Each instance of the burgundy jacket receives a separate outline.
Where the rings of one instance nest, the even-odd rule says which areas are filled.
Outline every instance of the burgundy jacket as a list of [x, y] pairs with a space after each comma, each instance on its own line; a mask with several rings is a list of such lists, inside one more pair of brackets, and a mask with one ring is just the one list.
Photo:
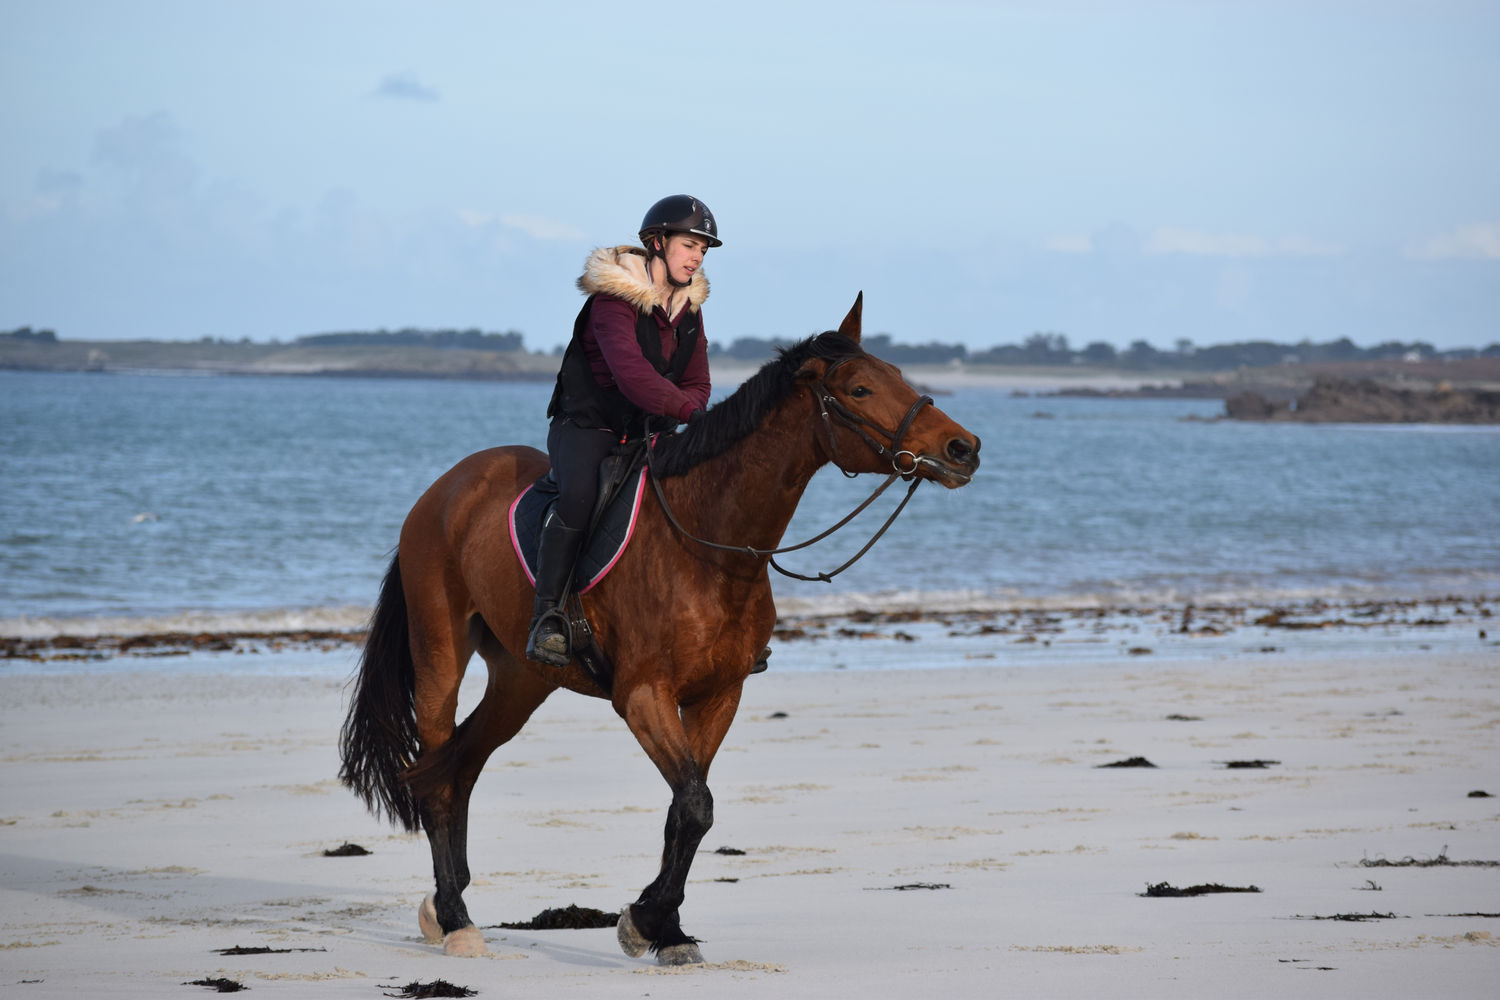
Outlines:
[[[706, 277], [700, 270], [685, 289], [674, 289], [664, 298], [647, 275], [645, 252], [634, 246], [596, 249], [589, 257], [577, 284], [584, 293], [596, 296], [584, 334], [583, 347], [596, 381], [605, 388], [617, 387], [630, 402], [647, 412], [685, 421], [693, 411], [707, 406], [711, 389], [706, 338], [703, 334], [701, 305], [710, 291]], [[639, 314], [650, 313], [662, 338], [662, 356], [670, 359], [677, 346], [676, 329], [689, 310], [698, 314], [700, 330], [697, 346], [678, 385], [658, 373], [642, 354], [635, 331]]]

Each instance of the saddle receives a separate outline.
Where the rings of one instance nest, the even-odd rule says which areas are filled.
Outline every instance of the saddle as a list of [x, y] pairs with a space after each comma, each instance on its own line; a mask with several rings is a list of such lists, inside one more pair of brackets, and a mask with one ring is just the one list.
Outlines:
[[[573, 578], [564, 606], [570, 626], [570, 648], [606, 693], [610, 691], [613, 668], [598, 644], [578, 598], [599, 583], [619, 561], [632, 537], [640, 511], [647, 473], [645, 441], [640, 440], [617, 445], [600, 464], [599, 493], [591, 519], [587, 539], [576, 561]], [[509, 529], [513, 548], [530, 582], [535, 586], [541, 526], [548, 511], [556, 503], [559, 487], [550, 470], [519, 494], [509, 509]]]

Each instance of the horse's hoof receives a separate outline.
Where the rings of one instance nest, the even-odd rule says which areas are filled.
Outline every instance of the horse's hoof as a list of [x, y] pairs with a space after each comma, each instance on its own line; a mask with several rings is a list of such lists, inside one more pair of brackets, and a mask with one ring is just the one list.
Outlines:
[[419, 927], [426, 942], [433, 945], [442, 944], [445, 936], [438, 921], [435, 909], [435, 898], [433, 894], [428, 894], [419, 906], [417, 913]]
[[634, 958], [639, 957], [645, 953], [650, 943], [637, 929], [631, 916], [631, 906], [623, 906], [617, 926], [617, 939], [624, 953], [628, 956]]
[[449, 933], [444, 939], [444, 954], [451, 957], [480, 957], [487, 954], [487, 948], [481, 931], [472, 924]]
[[662, 948], [657, 955], [657, 961], [660, 966], [677, 966], [703, 963], [704, 959], [696, 943], [689, 942]]

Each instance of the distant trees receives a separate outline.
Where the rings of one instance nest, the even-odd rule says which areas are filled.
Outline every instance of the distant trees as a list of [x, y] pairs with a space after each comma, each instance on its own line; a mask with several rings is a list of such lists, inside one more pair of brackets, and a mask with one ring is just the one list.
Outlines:
[[292, 342], [298, 346], [405, 346], [409, 345], [434, 347], [441, 349], [463, 349], [505, 352], [518, 352], [524, 350], [522, 334], [514, 330], [503, 333], [483, 332], [476, 328], [462, 330], [446, 329], [427, 330], [414, 328], [404, 328], [396, 331], [377, 330], [327, 333], [299, 336]]
[[33, 330], [27, 325], [10, 331], [0, 331], [0, 337], [7, 337], [15, 340], [54, 343], [58, 341], [55, 332], [49, 329]]
[[881, 333], [862, 338], [862, 342], [869, 351], [894, 364], [945, 364], [955, 360], [963, 360], [968, 352], [962, 344], [945, 344], [934, 342], [918, 345], [896, 344], [889, 334]]
[[[1292, 345], [1267, 341], [1250, 341], [1199, 347], [1186, 337], [1177, 339], [1172, 350], [1161, 351], [1144, 339], [1133, 340], [1123, 351], [1104, 341], [1091, 342], [1081, 349], [1072, 349], [1065, 334], [1053, 331], [1032, 332], [1021, 344], [1004, 344], [973, 351], [958, 343], [900, 344], [884, 333], [864, 337], [863, 344], [872, 352], [897, 364], [950, 364], [956, 362], [975, 365], [1020, 366], [1060, 366], [1081, 365], [1132, 370], [1221, 371], [1299, 363], [1357, 361], [1423, 360], [1435, 359], [1456, 360], [1477, 357], [1500, 357], [1500, 343], [1481, 349], [1463, 348], [1439, 352], [1428, 342], [1385, 342], [1371, 348], [1360, 348], [1346, 337], [1318, 345], [1306, 340]], [[761, 363], [772, 357], [776, 349], [792, 344], [785, 339], [739, 338], [725, 346], [714, 342], [710, 349], [714, 356]]]
[[[960, 343], [929, 342], [920, 344], [898, 343], [888, 332], [864, 336], [863, 343], [872, 352], [898, 365], [929, 365], [1081, 366], [1132, 370], [1218, 371], [1318, 362], [1454, 360], [1500, 357], [1500, 342], [1480, 349], [1462, 348], [1440, 351], [1425, 341], [1387, 341], [1370, 348], [1361, 348], [1345, 336], [1322, 344], [1305, 340], [1289, 344], [1258, 340], [1199, 347], [1186, 337], [1177, 339], [1172, 350], [1159, 350], [1143, 338], [1133, 341], [1122, 351], [1105, 341], [1095, 341], [1075, 350], [1064, 333], [1038, 330], [1018, 344], [1003, 344], [973, 351]], [[469, 329], [408, 329], [334, 332], [297, 336], [291, 343], [298, 347], [407, 346], [506, 352], [525, 352], [522, 333], [512, 330], [501, 333]], [[743, 337], [727, 343], [710, 341], [710, 353], [715, 357], [761, 364], [796, 341], [786, 338]], [[53, 344], [59, 342], [55, 331], [24, 326], [8, 331], [0, 330], [0, 340]], [[232, 341], [204, 336], [199, 343], [251, 345], [249, 338]], [[564, 347], [559, 344], [552, 352], [561, 355]]]
[[768, 339], [749, 337], [735, 339], [728, 345], [723, 347], [710, 340], [710, 355], [720, 356], [759, 363], [768, 360], [773, 357], [778, 349], [792, 345], [793, 341], [780, 338]]

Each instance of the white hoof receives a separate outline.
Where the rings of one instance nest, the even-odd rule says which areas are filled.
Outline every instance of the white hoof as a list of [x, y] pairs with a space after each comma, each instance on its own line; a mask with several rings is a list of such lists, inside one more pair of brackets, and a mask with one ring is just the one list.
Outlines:
[[677, 966], [703, 963], [704, 959], [697, 944], [691, 942], [662, 948], [657, 955], [658, 965], [667, 966]]
[[434, 894], [428, 894], [418, 907], [417, 916], [420, 930], [426, 942], [434, 945], [444, 943], [444, 934], [438, 921], [435, 909], [435, 898]]
[[617, 939], [624, 953], [628, 956], [634, 958], [639, 957], [645, 953], [650, 943], [637, 929], [631, 917], [631, 907], [627, 904], [622, 910], [617, 926]]
[[449, 933], [444, 939], [444, 954], [451, 957], [480, 957], [487, 954], [487, 948], [481, 931], [472, 924]]

